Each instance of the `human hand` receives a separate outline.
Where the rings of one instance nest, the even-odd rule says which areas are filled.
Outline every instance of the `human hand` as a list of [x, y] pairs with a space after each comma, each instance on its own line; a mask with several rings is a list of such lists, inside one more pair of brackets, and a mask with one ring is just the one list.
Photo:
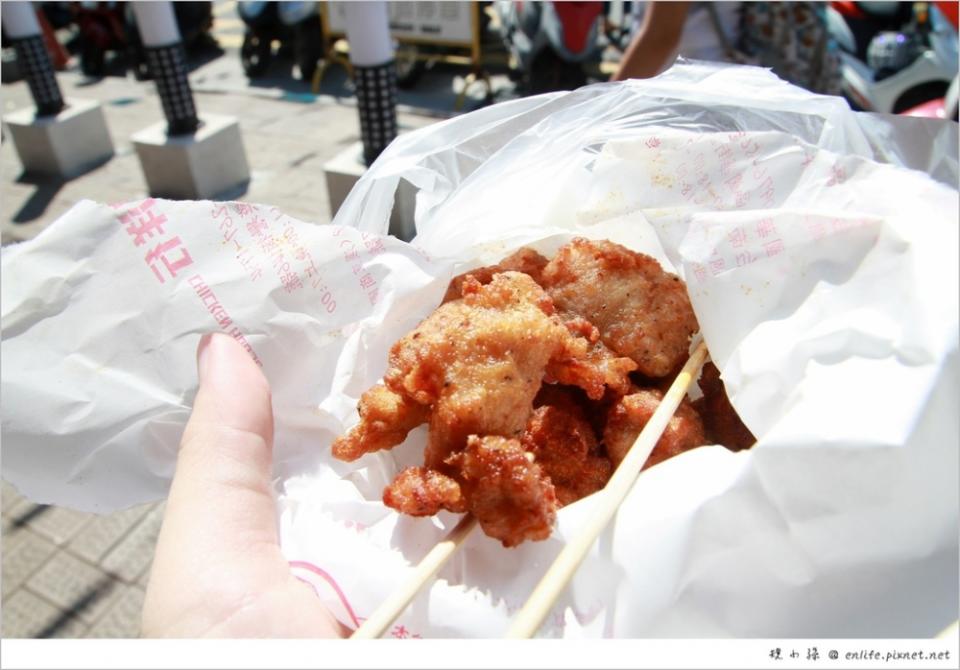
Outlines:
[[322, 604], [310, 586], [295, 578], [280, 550], [271, 476], [273, 436], [273, 418], [269, 385], [258, 366], [235, 340], [223, 334], [204, 335], [198, 348], [199, 389], [182, 439], [146, 595], [141, 628], [144, 637], [342, 637], [345, 631]]

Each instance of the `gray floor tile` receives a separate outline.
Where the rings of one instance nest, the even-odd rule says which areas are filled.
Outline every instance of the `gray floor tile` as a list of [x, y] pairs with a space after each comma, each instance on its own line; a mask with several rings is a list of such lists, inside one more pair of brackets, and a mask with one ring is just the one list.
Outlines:
[[29, 521], [29, 526], [32, 530], [45, 536], [58, 545], [64, 544], [78, 533], [88, 521], [93, 519], [94, 515], [58, 506], [47, 506], [42, 508], [42, 512]]
[[1, 635], [6, 638], [67, 637], [84, 637], [87, 627], [83, 622], [64, 613], [58, 608], [36, 594], [26, 589], [21, 589], [11, 597], [3, 600]]
[[33, 503], [26, 499], [18, 496], [16, 499], [11, 500], [9, 507], [5, 502], [3, 507], [2, 520], [4, 528], [21, 518], [37, 506]]
[[124, 588], [121, 594], [111, 608], [93, 624], [88, 632], [86, 637], [99, 638], [135, 638], [140, 636], [141, 616], [142, 608], [145, 594], [142, 588], [135, 586]]
[[91, 623], [108, 610], [120, 595], [122, 584], [109, 575], [65, 551], [56, 554], [41, 568], [28, 579], [26, 583], [28, 588], [64, 610], [72, 613], [87, 623]]
[[150, 509], [150, 505], [140, 505], [135, 507], [110, 514], [95, 517], [83, 528], [83, 532], [76, 535], [67, 546], [71, 552], [93, 563], [97, 563], [147, 514]]
[[163, 505], [158, 505], [143, 518], [103, 559], [100, 563], [102, 568], [116, 575], [128, 583], [135, 583], [151, 563], [163, 516]]
[[2, 558], [2, 594], [4, 598], [14, 590], [28, 580], [56, 551], [56, 546], [46, 538], [37, 534], [26, 528], [22, 528], [9, 533], [9, 548], [5, 539]]

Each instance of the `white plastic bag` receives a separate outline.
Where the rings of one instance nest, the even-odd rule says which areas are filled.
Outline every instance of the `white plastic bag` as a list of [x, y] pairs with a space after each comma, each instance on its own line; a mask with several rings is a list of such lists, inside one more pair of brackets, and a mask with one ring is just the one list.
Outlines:
[[[759, 69], [683, 64], [654, 80], [599, 86], [498, 105], [407, 134], [396, 140], [354, 188], [331, 227], [302, 224], [269, 209], [236, 204], [147, 202], [117, 208], [81, 204], [33, 241], [3, 251], [3, 476], [35, 500], [104, 511], [163, 496], [194, 389], [193, 351], [200, 333], [219, 328], [247, 342], [273, 385], [277, 427], [275, 454], [283, 550], [295, 568], [348, 626], [370, 613], [457, 519], [400, 517], [382, 505], [379, 494], [400, 467], [420, 461], [425, 433], [419, 428], [397, 449], [348, 464], [333, 461], [328, 444], [356, 420], [356, 399], [385, 371], [387, 348], [436, 306], [454, 272], [499, 259], [524, 244], [549, 254], [574, 236], [611, 239], [652, 255], [685, 277], [706, 340], [738, 410], [760, 441], [751, 451], [734, 453], [717, 446], [691, 451], [644, 472], [613, 524], [596, 545], [540, 633], [568, 637], [927, 637], [955, 618], [957, 607], [958, 266], [956, 124], [856, 115], [839, 100], [803, 93]], [[562, 510], [552, 538], [508, 550], [477, 532], [397, 622], [392, 636], [498, 637], [559, 549], [591, 511], [589, 497]], [[383, 237], [401, 177], [418, 188], [414, 245]], [[164, 216], [163, 232], [137, 243], [138, 230]]]

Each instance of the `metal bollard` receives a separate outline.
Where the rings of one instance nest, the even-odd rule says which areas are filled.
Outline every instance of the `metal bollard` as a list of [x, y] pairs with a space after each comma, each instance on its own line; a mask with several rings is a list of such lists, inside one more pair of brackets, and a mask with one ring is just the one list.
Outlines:
[[14, 47], [35, 104], [37, 117], [54, 116], [64, 109], [65, 105], [54, 71], [53, 65], [44, 44], [40, 26], [31, 2], [6, 2], [3, 7], [2, 16], [2, 23]]
[[145, 50], [149, 69], [155, 81], [167, 123], [167, 134], [173, 136], [194, 134], [200, 124], [192, 92], [187, 75], [186, 56], [171, 2], [133, 2], [132, 6]]
[[364, 162], [367, 166], [371, 165], [384, 149], [397, 135], [397, 80], [392, 40], [389, 31], [389, 17], [386, 1], [346, 3], [346, 27], [358, 106]]

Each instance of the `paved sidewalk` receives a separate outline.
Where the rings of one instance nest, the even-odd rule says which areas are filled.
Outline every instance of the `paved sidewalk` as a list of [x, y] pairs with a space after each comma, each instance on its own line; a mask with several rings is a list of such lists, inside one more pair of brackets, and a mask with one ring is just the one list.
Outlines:
[[[10, 484], [2, 482], [0, 545], [2, 549], [2, 637], [134, 637], [139, 634], [140, 612], [153, 551], [163, 514], [163, 504], [144, 505], [101, 517], [57, 507], [38, 505], [21, 497]], [[359, 139], [357, 113], [351, 98], [326, 95], [316, 98], [291, 85], [296, 96], [281, 88], [247, 88], [239, 83], [237, 55], [232, 51], [192, 72], [199, 112], [238, 115], [252, 178], [244, 193], [231, 194], [236, 199], [276, 206], [292, 216], [322, 225], [331, 219], [322, 166], [329, 159]], [[4, 244], [30, 239], [83, 198], [110, 203], [144, 198], [147, 188], [129, 138], [135, 132], [163, 118], [153, 83], [113, 76], [89, 83], [76, 71], [57, 74], [66, 98], [98, 99], [103, 105], [117, 154], [112, 160], [70, 181], [30, 179], [21, 175], [21, 166], [7, 134], [0, 148], [0, 231]], [[2, 85], [2, 113], [31, 105], [25, 82]], [[436, 116], [400, 112], [401, 132], [436, 121]]]
[[139, 636], [140, 613], [154, 548], [163, 513], [163, 503], [143, 505], [109, 515], [98, 516], [52, 506], [35, 505], [21, 496], [4, 480], [2, 488], [2, 637], [125, 638]]

